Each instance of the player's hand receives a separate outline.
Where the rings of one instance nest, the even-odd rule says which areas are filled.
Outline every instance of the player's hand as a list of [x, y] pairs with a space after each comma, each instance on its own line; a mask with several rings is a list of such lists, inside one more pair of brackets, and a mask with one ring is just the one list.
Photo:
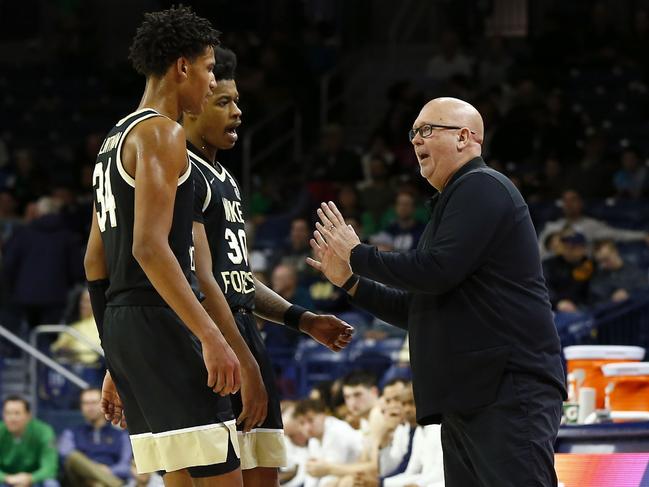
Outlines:
[[352, 249], [360, 243], [360, 239], [356, 234], [352, 226], [345, 223], [344, 218], [333, 202], [323, 203], [317, 211], [320, 222], [316, 222], [316, 228], [335, 253], [344, 261], [349, 263]]
[[122, 429], [126, 429], [127, 425], [122, 402], [110, 373], [107, 370], [102, 384], [101, 399], [101, 405], [102, 411], [106, 420], [116, 426], [120, 426]]
[[241, 390], [242, 410], [237, 420], [237, 424], [243, 423], [243, 431], [248, 432], [252, 429], [261, 426], [265, 420], [267, 415], [268, 399], [267, 392], [260, 371], [259, 367], [255, 361], [254, 363], [242, 368], [242, 383]]
[[327, 243], [320, 232], [316, 230], [314, 233], [314, 238], [309, 241], [313, 251], [314, 258], [307, 257], [306, 261], [310, 266], [323, 273], [326, 278], [333, 284], [340, 287], [351, 277], [353, 273], [350, 264], [339, 257]]
[[214, 392], [224, 396], [238, 392], [241, 387], [241, 371], [239, 361], [229, 345], [215, 326], [212, 334], [202, 340], [203, 358], [208, 375], [207, 384]]
[[314, 340], [328, 348], [334, 352], [338, 352], [345, 348], [351, 342], [354, 329], [352, 326], [332, 315], [319, 315], [309, 312], [305, 312], [301, 317], [299, 325], [301, 331], [311, 336]]

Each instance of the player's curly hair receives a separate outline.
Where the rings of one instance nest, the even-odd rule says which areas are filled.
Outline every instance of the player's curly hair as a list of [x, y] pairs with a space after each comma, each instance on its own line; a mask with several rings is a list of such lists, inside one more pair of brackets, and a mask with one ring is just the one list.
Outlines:
[[129, 58], [136, 71], [146, 76], [163, 76], [171, 64], [183, 56], [193, 60], [204, 52], [205, 48], [209, 46], [216, 47], [219, 43], [220, 32], [214, 29], [209, 21], [196, 15], [191, 8], [180, 5], [167, 10], [145, 14], [144, 21], [138, 29], [130, 49]]
[[216, 80], [233, 80], [235, 77], [235, 73], [237, 65], [237, 58], [234, 52], [221, 46], [215, 48], [215, 55], [216, 63], [213, 72]]

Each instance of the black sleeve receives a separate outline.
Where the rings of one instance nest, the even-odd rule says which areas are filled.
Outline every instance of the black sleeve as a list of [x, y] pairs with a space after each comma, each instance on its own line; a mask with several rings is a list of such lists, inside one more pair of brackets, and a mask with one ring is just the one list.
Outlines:
[[513, 221], [514, 205], [507, 188], [490, 175], [478, 173], [469, 176], [454, 190], [444, 210], [437, 232], [425, 249], [402, 252], [380, 252], [375, 247], [363, 244], [357, 245], [352, 251], [350, 262], [354, 272], [392, 287], [415, 292], [442, 294], [455, 287], [482, 264], [487, 248], [509, 228]]
[[543, 274], [548, 292], [548, 297], [553, 308], [555, 307], [558, 301], [558, 296], [554, 285], [553, 278], [554, 274], [553, 267], [555, 257], [542, 261]]
[[88, 288], [93, 314], [101, 342], [103, 343], [103, 332], [104, 314], [106, 307], [106, 292], [109, 286], [109, 279], [98, 279], [100, 280], [88, 281]]
[[201, 170], [195, 165], [192, 167], [192, 172], [194, 184], [194, 208], [193, 221], [204, 224], [204, 217], [203, 213], [209, 204], [210, 191], [208, 189], [207, 182]]
[[376, 282], [361, 277], [355, 293], [352, 299], [352, 303], [360, 307], [373, 314], [382, 320], [390, 324], [406, 330], [408, 329], [408, 313], [411, 293], [402, 290], [394, 289]]

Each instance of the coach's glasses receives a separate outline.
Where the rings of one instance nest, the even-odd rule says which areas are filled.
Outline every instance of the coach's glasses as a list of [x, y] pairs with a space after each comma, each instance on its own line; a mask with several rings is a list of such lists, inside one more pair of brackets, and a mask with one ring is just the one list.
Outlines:
[[[422, 138], [427, 138], [431, 136], [433, 132], [433, 129], [460, 129], [465, 128], [460, 126], [453, 126], [437, 124], [424, 124], [419, 127], [411, 129], [408, 133], [409, 141], [412, 142], [418, 132]], [[470, 130], [471, 134], [476, 134], [475, 131]]]

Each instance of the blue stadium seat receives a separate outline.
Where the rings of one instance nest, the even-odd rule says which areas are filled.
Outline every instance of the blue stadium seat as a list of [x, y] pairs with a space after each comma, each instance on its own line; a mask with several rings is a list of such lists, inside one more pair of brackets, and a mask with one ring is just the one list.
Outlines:
[[270, 216], [255, 228], [254, 239], [254, 249], [274, 248], [283, 243], [289, 235], [292, 217], [289, 215], [276, 215], [274, 216]]
[[[38, 379], [39, 385], [39, 392], [38, 396], [39, 403], [50, 409], [64, 410], [77, 407], [79, 397], [80, 389], [56, 371], [39, 365]], [[99, 368], [87, 367], [79, 365], [68, 365], [67, 368], [87, 382], [92, 387], [101, 387], [106, 368]]]
[[595, 315], [595, 329], [593, 334], [597, 344], [630, 345], [642, 346], [649, 351], [649, 298], [644, 292], [622, 303], [613, 303], [598, 309]]
[[84, 419], [79, 409], [60, 409], [40, 408], [38, 411], [38, 418], [51, 426], [54, 430], [57, 436], [61, 434], [66, 429], [84, 423]]
[[643, 241], [639, 241], [635, 242], [621, 242], [617, 244], [618, 249], [624, 261], [629, 264], [645, 270], [649, 270], [649, 246]]
[[570, 313], [556, 312], [554, 318], [554, 320], [561, 343], [563, 347], [581, 344], [591, 343], [591, 335], [594, 325], [594, 321], [592, 315], [580, 312], [574, 313]]
[[411, 369], [409, 365], [393, 364], [383, 375], [379, 381], [379, 387], [382, 389], [385, 385], [385, 384], [394, 379], [404, 379], [410, 381], [412, 380], [412, 373]]
[[393, 364], [403, 344], [403, 338], [386, 338], [381, 340], [367, 339], [353, 341], [350, 346], [349, 355], [350, 361], [354, 369], [362, 369], [373, 373], [377, 377], [381, 378]]
[[603, 220], [613, 226], [632, 229], [647, 229], [649, 226], [649, 218], [646, 217], [649, 213], [649, 203], [645, 202], [629, 200], [607, 200], [603, 201], [590, 202], [586, 212], [593, 217], [599, 219]]
[[323, 381], [334, 380], [338, 378], [348, 371], [348, 354], [347, 350], [337, 353], [333, 353], [325, 347], [312, 340], [304, 340], [299, 343], [295, 358], [299, 368], [299, 395], [303, 397], [307, 396], [310, 389], [316, 384]]

